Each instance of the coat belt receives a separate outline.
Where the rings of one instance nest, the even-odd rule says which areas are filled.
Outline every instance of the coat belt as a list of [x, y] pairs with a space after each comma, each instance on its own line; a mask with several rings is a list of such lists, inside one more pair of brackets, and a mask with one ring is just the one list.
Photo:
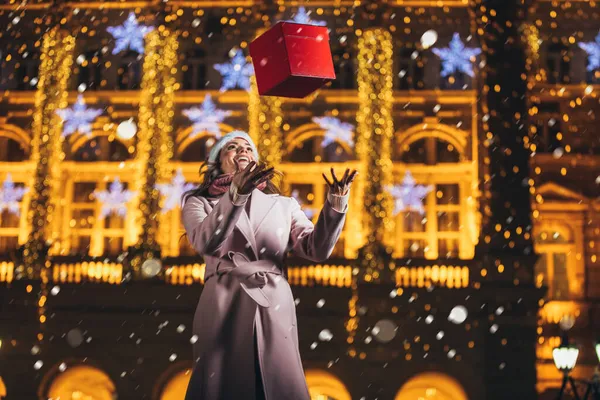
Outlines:
[[282, 276], [282, 272], [273, 261], [265, 260], [250, 261], [243, 253], [230, 251], [228, 254], [231, 260], [216, 258], [205, 256], [206, 265], [205, 278], [205, 283], [216, 274], [219, 277], [228, 274], [237, 278], [242, 288], [259, 306], [267, 308], [272, 304], [269, 299], [262, 289], [267, 283], [268, 279], [267, 275], [270, 274]]

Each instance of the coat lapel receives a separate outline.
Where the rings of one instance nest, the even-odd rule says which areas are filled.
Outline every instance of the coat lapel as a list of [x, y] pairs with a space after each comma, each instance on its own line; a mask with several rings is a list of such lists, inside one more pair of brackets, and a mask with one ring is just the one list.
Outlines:
[[252, 226], [254, 235], [252, 236], [256, 236], [262, 224], [271, 208], [276, 204], [276, 200], [274, 196], [269, 196], [265, 194], [261, 191], [255, 188], [250, 199], [251, 202], [250, 207], [250, 225]]
[[248, 215], [244, 208], [240, 215], [236, 224], [237, 229], [240, 231], [247, 241], [250, 246], [252, 250], [256, 260], [258, 260], [258, 254], [255, 235], [252, 228]]

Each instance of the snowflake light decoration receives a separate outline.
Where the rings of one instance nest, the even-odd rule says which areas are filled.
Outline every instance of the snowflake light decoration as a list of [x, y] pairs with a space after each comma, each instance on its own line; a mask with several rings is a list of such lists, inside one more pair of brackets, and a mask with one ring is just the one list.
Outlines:
[[321, 26], [325, 26], [327, 22], [321, 21], [313, 21], [310, 17], [304, 6], [300, 6], [297, 11], [292, 20], [292, 21], [296, 23], [303, 24]]
[[217, 109], [210, 95], [207, 93], [201, 106], [202, 107], [194, 107], [189, 109], [183, 110], [183, 114], [193, 122], [192, 133], [189, 137], [195, 137], [200, 133], [205, 131], [214, 135], [215, 139], [219, 139], [221, 136], [219, 125], [226, 117], [231, 115], [232, 111], [226, 111]]
[[472, 77], [474, 76], [472, 61], [473, 58], [481, 53], [480, 48], [471, 48], [465, 47], [458, 33], [454, 33], [453, 38], [450, 42], [448, 48], [433, 49], [434, 54], [441, 58], [442, 64], [441, 76], [445, 77], [455, 72], [462, 72]]
[[589, 62], [587, 68], [588, 71], [593, 71], [600, 68], [600, 31], [595, 39], [595, 42], [587, 42], [579, 43], [578, 46], [586, 52], [589, 56]]
[[291, 193], [291, 197], [295, 199], [300, 205], [302, 208], [303, 213], [304, 212], [308, 219], [312, 219], [314, 216], [316, 211], [314, 208], [308, 207], [303, 207], [304, 206], [303, 201], [300, 197], [298, 189], [294, 189]]
[[355, 145], [352, 136], [354, 127], [352, 124], [341, 122], [338, 118], [332, 117], [313, 117], [312, 121], [320, 126], [325, 132], [324, 138], [321, 144], [324, 148], [334, 142], [343, 142], [351, 146]]
[[91, 135], [91, 124], [97, 117], [103, 113], [103, 110], [98, 108], [92, 108], [88, 109], [85, 104], [83, 96], [80, 94], [72, 108], [60, 109], [55, 112], [62, 118], [64, 124], [63, 127], [62, 136], [65, 137], [77, 132], [84, 134]]
[[180, 203], [182, 195], [187, 191], [192, 189], [196, 186], [190, 183], [186, 183], [183, 175], [181, 169], [178, 169], [171, 182], [166, 184], [156, 184], [156, 189], [160, 191], [162, 195], [166, 197], [164, 206], [162, 208], [163, 213], [182, 205]]
[[7, 174], [7, 175], [0, 191], [0, 214], [6, 209], [9, 213], [20, 217], [20, 213], [19, 202], [23, 199], [24, 194], [28, 192], [28, 188], [22, 187], [15, 187], [11, 174]]
[[397, 214], [402, 211], [409, 209], [409, 208], [418, 212], [422, 215], [426, 212], [425, 211], [422, 203], [427, 194], [434, 190], [432, 185], [425, 186], [423, 185], [417, 185], [410, 171], [407, 171], [402, 184], [390, 186], [388, 190], [394, 198], [394, 214]]
[[116, 42], [115, 46], [111, 54], [116, 54], [128, 48], [135, 51], [140, 54], [144, 54], [144, 38], [146, 34], [154, 30], [154, 27], [144, 26], [139, 25], [136, 16], [134, 12], [130, 12], [128, 17], [122, 25], [107, 28], [107, 31], [115, 38]]
[[214, 67], [223, 77], [223, 81], [220, 90], [221, 92], [238, 87], [246, 90], [250, 90], [250, 78], [254, 73], [254, 69], [252, 63], [247, 62], [242, 50], [238, 49], [229, 63], [215, 64]]
[[110, 214], [114, 213], [122, 217], [126, 216], [127, 208], [127, 203], [134, 197], [135, 193], [134, 191], [124, 190], [124, 186], [118, 177], [110, 184], [108, 192], [107, 190], [98, 191], [98, 190], [94, 191], [94, 195], [102, 204], [100, 218], [104, 218]]

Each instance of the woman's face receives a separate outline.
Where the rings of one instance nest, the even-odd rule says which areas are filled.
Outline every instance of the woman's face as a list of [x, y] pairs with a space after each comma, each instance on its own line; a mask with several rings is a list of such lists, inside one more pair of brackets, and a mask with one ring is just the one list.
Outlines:
[[250, 144], [244, 138], [235, 138], [227, 143], [220, 152], [220, 165], [223, 173], [227, 174], [235, 172], [245, 169], [250, 162], [256, 161]]

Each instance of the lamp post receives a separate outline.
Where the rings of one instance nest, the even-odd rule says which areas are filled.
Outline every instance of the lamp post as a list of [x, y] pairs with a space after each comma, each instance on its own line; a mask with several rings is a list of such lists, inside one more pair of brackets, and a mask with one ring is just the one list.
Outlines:
[[[579, 350], [576, 345], [570, 344], [566, 332], [564, 332], [562, 337], [560, 346], [553, 349], [552, 355], [556, 368], [563, 373], [563, 381], [557, 399], [561, 399], [568, 383], [573, 391], [573, 395], [576, 400], [588, 400], [591, 394], [593, 400], [600, 400], [600, 374], [597, 367], [591, 381], [580, 381], [588, 386], [583, 397], [579, 396], [576, 385], [575, 379], [570, 376], [570, 372], [575, 368], [579, 352]], [[595, 352], [600, 363], [600, 338], [595, 344]]]
[[572, 371], [576, 364], [579, 353], [579, 349], [574, 345], [570, 345], [568, 339], [566, 332], [564, 332], [562, 338], [561, 343], [559, 347], [554, 348], [552, 354], [554, 363], [557, 369], [563, 373], [563, 381], [557, 399], [561, 399], [567, 384], [570, 384], [575, 398], [576, 400], [580, 400], [574, 380], [570, 375], [571, 370]]

